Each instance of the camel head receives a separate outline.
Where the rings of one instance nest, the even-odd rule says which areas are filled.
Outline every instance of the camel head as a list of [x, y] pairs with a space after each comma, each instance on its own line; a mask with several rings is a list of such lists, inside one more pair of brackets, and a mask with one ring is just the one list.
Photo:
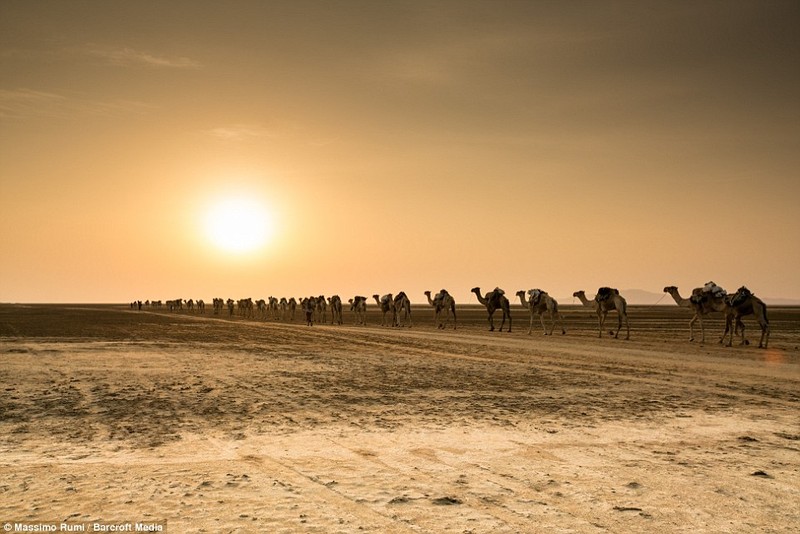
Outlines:
[[575, 297], [585, 296], [585, 292], [584, 290], [580, 290], [575, 292], [574, 292], [572, 296]]
[[471, 289], [471, 292], [478, 294], [480, 294], [480, 289], [479, 287], [475, 287]]
[[524, 298], [525, 296], [525, 292], [524, 290], [520, 290], [516, 292], [516, 296]]
[[424, 291], [424, 294], [429, 297], [430, 297], [431, 293], [431, 291], [427, 290], [428, 291]]
[[668, 287], [664, 287], [663, 292], [666, 293], [672, 293], [678, 290], [679, 289], [675, 286], [666, 286]]

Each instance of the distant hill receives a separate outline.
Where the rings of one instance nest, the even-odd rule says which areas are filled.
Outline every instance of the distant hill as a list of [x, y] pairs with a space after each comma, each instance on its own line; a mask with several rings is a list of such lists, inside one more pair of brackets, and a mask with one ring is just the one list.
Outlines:
[[[674, 306], [675, 302], [672, 297], [664, 293], [660, 293], [639, 289], [620, 289], [620, 294], [625, 297], [628, 304], [633, 305], [670, 305]], [[760, 297], [767, 305], [778, 306], [800, 306], [800, 299], [765, 297]], [[564, 304], [578, 303], [577, 299], [570, 296], [568, 297], [557, 298], [559, 303]], [[593, 294], [588, 292], [587, 297], [592, 298]]]
[[669, 305], [676, 306], [675, 302], [670, 295], [663, 292], [658, 293], [639, 289], [625, 289], [619, 291], [625, 298], [628, 304], [635, 305], [653, 305], [657, 303], [660, 305]]
[[767, 297], [760, 297], [766, 304], [776, 306], [800, 306], [800, 299], [781, 298]]
[[[629, 305], [653, 305], [657, 303], [660, 305], [675, 305], [674, 300], [668, 295], [664, 293], [659, 293], [638, 289], [620, 289], [620, 293], [626, 300]], [[555, 298], [561, 304], [579, 304], [578, 298], [568, 297]], [[587, 298], [593, 298], [595, 293], [587, 291]]]

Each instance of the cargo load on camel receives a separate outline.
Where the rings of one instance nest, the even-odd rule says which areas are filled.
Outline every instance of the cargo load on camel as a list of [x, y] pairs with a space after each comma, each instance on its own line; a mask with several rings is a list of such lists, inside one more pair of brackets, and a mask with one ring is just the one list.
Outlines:
[[608, 287], [600, 287], [595, 297], [596, 302], [601, 302], [605, 301], [609, 299], [614, 295], [619, 294], [619, 291], [616, 289]]

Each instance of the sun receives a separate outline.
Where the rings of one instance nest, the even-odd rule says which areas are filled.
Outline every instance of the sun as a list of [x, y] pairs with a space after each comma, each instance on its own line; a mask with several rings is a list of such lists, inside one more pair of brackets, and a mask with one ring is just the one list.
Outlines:
[[272, 219], [269, 211], [265, 205], [254, 198], [242, 197], [228, 197], [215, 202], [210, 209], [205, 220], [205, 229], [207, 237], [215, 246], [224, 251], [234, 253], [243, 253], [252, 252], [262, 248], [269, 242], [272, 237], [274, 230]]

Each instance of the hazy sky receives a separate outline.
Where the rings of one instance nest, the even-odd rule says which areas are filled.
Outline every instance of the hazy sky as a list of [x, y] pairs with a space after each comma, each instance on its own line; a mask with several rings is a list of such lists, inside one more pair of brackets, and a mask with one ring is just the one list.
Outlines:
[[[557, 297], [606, 285], [655, 291], [673, 283], [687, 292], [711, 279], [731, 291], [744, 284], [760, 296], [800, 298], [800, 39], [798, 2], [394, 1], [390, 2], [214, 1], [0, 1], [0, 302], [125, 302], [135, 299], [292, 296], [339, 293], [342, 297], [405, 290], [413, 300], [423, 299], [422, 291], [449, 288], [459, 302], [474, 302], [470, 287], [517, 289], [541, 287]], [[266, 245], [246, 255], [221, 249], [208, 236], [209, 215], [231, 196], [244, 197], [268, 210], [274, 234]]]

